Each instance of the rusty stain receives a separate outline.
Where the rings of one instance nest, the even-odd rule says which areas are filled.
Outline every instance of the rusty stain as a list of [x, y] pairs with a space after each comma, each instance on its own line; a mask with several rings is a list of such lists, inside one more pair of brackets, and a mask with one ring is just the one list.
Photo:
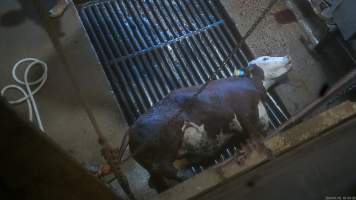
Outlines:
[[215, 168], [215, 171], [221, 180], [224, 180], [228, 177], [225, 177], [224, 173], [224, 169], [223, 169], [225, 165], [229, 164], [227, 163], [222, 164], [224, 165], [220, 165]]
[[265, 152], [261, 152], [257, 150], [253, 150], [245, 160], [241, 164], [237, 163], [235, 159], [231, 159], [215, 167], [215, 171], [221, 180], [223, 181], [229, 178], [230, 178], [236, 174], [240, 174], [245, 171], [246, 171], [264, 161], [268, 160], [268, 156]]
[[289, 9], [284, 9], [284, 10], [277, 12], [273, 14], [274, 17], [277, 22], [277, 23], [282, 24], [289, 24], [297, 21], [297, 19], [294, 13], [294, 12]]

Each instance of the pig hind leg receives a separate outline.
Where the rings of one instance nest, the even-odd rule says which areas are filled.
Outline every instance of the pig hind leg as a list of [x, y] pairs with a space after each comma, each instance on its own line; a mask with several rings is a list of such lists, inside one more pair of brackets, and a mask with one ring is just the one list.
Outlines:
[[170, 188], [169, 184], [161, 174], [157, 174], [157, 173], [150, 172], [150, 176], [149, 181], [148, 183], [151, 188], [154, 189], [159, 193], [160, 193]]
[[152, 186], [157, 189], [158, 192], [160, 192], [172, 187], [178, 183], [183, 181], [190, 177], [189, 176], [185, 176], [184, 173], [179, 173], [177, 169], [174, 166], [172, 161], [164, 160], [159, 160], [154, 163], [150, 171], [151, 176], [150, 181], [150, 186]]

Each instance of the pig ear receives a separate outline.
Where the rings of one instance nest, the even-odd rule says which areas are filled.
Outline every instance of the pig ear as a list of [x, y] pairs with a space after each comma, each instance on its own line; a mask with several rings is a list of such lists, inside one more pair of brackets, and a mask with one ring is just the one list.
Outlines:
[[205, 129], [205, 125], [203, 124], [199, 126], [199, 130], [202, 131], [206, 130]]
[[254, 63], [250, 63], [252, 62], [248, 63], [248, 65], [246, 69], [247, 71], [251, 73], [252, 71], [258, 67], [258, 65]]
[[184, 132], [187, 127], [187, 122], [185, 120], [182, 127], [182, 131]]
[[254, 61], [253, 59], [252, 61], [248, 62], [247, 68], [254, 66], [257, 66], [255, 62]]
[[252, 64], [250, 65], [246, 68], [248, 72], [249, 73], [251, 78], [257, 82], [255, 83], [261, 83], [262, 85], [262, 82], [265, 78], [263, 69], [257, 65], [256, 64]]

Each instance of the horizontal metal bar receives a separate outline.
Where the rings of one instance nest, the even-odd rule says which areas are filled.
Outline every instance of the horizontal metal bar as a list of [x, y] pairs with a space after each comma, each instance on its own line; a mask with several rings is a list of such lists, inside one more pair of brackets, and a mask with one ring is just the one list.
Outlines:
[[146, 49], [141, 50], [122, 57], [111, 60], [108, 64], [111, 64], [115, 62], [120, 62], [120, 61], [135, 57], [139, 55], [142, 55], [147, 53], [151, 51], [156, 49], [160, 49], [167, 46], [172, 45], [185, 39], [201, 33], [205, 32], [210, 29], [223, 24], [224, 22], [224, 20], [219, 20], [219, 21], [214, 23], [209, 26], [202, 28], [196, 31], [187, 33], [184, 35], [174, 39], [170, 40], [166, 42], [155, 45]]

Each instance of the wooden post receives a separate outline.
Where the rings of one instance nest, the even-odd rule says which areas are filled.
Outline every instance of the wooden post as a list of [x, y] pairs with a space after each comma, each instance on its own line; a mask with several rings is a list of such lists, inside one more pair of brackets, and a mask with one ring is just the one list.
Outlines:
[[111, 190], [88, 172], [76, 161], [49, 138], [17, 115], [1, 98], [0, 101], [0, 199], [56, 200], [96, 200], [100, 199], [111, 200], [121, 200]]

